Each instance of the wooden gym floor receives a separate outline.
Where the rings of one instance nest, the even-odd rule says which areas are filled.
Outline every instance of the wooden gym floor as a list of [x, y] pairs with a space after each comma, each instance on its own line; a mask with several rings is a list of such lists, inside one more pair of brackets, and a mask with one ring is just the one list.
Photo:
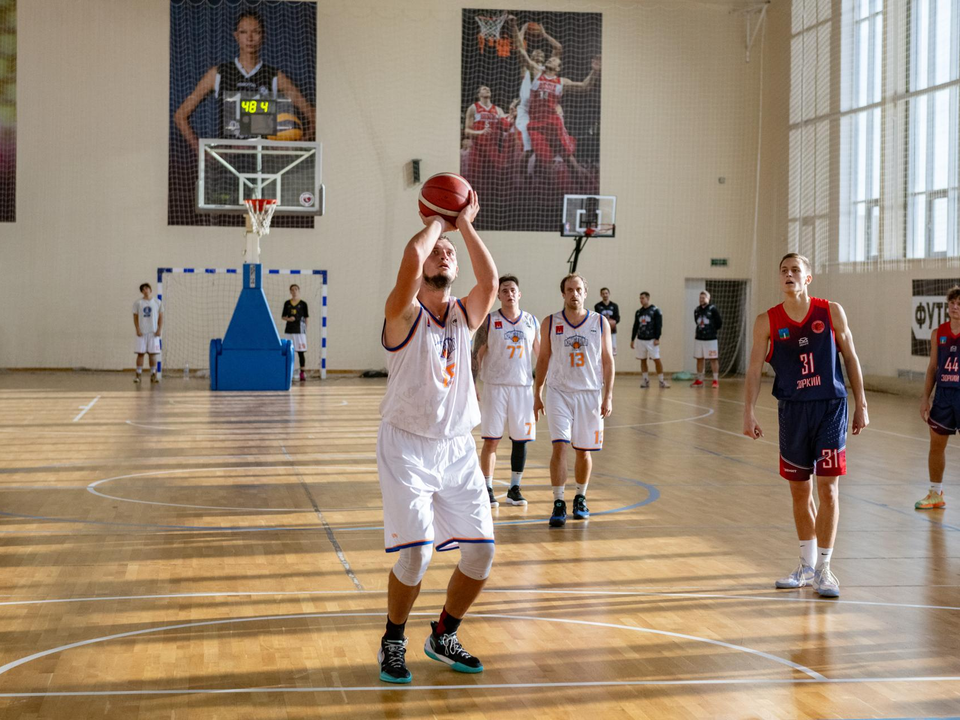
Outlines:
[[[413, 684], [402, 689], [379, 682], [375, 657], [384, 621], [385, 584], [393, 559], [382, 551], [381, 513], [374, 454], [382, 380], [333, 379], [294, 387], [289, 394], [211, 394], [201, 379], [165, 378], [163, 386], [133, 386], [130, 374], [0, 373], [0, 718], [511, 718], [805, 718], [946, 717], [960, 712], [960, 444], [948, 447], [947, 510], [919, 513], [912, 506], [926, 488], [926, 433], [912, 396], [870, 395], [871, 428], [847, 444], [850, 474], [842, 483], [841, 522], [834, 564], [844, 594], [838, 602], [821, 600], [810, 590], [774, 591], [773, 580], [794, 568], [797, 553], [786, 483], [777, 476], [776, 408], [765, 384], [758, 413], [768, 437], [756, 443], [740, 436], [742, 385], [732, 380], [713, 390], [639, 390], [637, 377], [621, 377], [589, 493], [592, 519], [549, 530], [548, 437], [532, 444], [524, 485], [529, 507], [497, 509], [497, 555], [491, 581], [461, 629], [461, 638], [488, 668], [480, 675], [459, 675], [424, 657], [422, 644], [458, 552], [436, 554], [407, 630]], [[505, 444], [497, 467], [498, 492], [506, 491], [510, 452]]]

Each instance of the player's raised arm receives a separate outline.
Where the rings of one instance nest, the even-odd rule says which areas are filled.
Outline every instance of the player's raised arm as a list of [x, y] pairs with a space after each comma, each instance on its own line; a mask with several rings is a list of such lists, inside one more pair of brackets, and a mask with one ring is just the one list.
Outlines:
[[763, 437], [763, 432], [755, 417], [755, 407], [759, 395], [762, 369], [767, 353], [769, 344], [771, 341], [769, 320], [766, 312], [759, 315], [756, 319], [753, 331], [753, 345], [751, 350], [749, 366], [745, 378], [745, 384], [743, 434], [752, 439]]
[[514, 45], [516, 50], [522, 67], [530, 71], [533, 77], [541, 70], [530, 58], [524, 46], [524, 40], [518, 27], [516, 17], [508, 14], [507, 21], [514, 39]]
[[484, 322], [496, 299], [498, 288], [498, 273], [494, 260], [473, 226], [473, 222], [479, 211], [479, 202], [476, 192], [471, 189], [468, 204], [461, 212], [456, 221], [456, 226], [465, 242], [477, 282], [464, 299], [464, 306], [468, 315], [470, 331], [476, 331], [482, 322]]
[[601, 358], [603, 377], [603, 392], [601, 404], [601, 416], [605, 418], [612, 414], [612, 406], [613, 388], [615, 376], [615, 366], [612, 342], [612, 332], [611, 325], [605, 317], [601, 316], [601, 320], [603, 336], [601, 350]]
[[854, 396], [855, 406], [852, 428], [853, 434], [857, 435], [868, 426], [869, 420], [861, 366], [854, 345], [851, 331], [849, 327], [845, 313], [841, 305], [830, 302], [830, 316], [834, 331], [837, 348], [843, 357], [844, 363]]
[[560, 78], [565, 92], [571, 90], [574, 91], [587, 92], [591, 90], [597, 78], [599, 77], [601, 69], [601, 58], [598, 56], [592, 59], [592, 67], [591, 71], [583, 81], [574, 81], [566, 77]]
[[297, 87], [281, 70], [277, 72], [277, 86], [279, 93], [289, 98], [296, 109], [300, 112], [303, 119], [303, 134], [304, 140], [311, 141], [316, 138], [316, 114], [315, 109], [303, 96]]
[[563, 48], [561, 43], [547, 33], [545, 28], [541, 24], [541, 30], [542, 36], [550, 45], [552, 50], [551, 57], [555, 57], [559, 59], [562, 57]]
[[433, 250], [443, 231], [451, 226], [438, 216], [422, 218], [426, 226], [407, 243], [401, 262], [395, 286], [388, 296], [385, 306], [385, 341], [390, 347], [402, 342], [415, 318], [417, 311], [416, 297], [421, 285], [424, 262]]
[[539, 348], [537, 352], [537, 361], [535, 370], [534, 391], [534, 411], [535, 419], [539, 419], [545, 410], [542, 398], [542, 390], [545, 382], [552, 350], [550, 338], [552, 315], [546, 317], [542, 322], [539, 343]]
[[931, 407], [931, 397], [935, 388], [938, 365], [937, 342], [938, 328], [934, 328], [931, 334], [930, 344], [930, 357], [926, 371], [924, 385], [924, 390], [921, 399], [920, 410], [921, 418], [926, 422], [928, 421]]

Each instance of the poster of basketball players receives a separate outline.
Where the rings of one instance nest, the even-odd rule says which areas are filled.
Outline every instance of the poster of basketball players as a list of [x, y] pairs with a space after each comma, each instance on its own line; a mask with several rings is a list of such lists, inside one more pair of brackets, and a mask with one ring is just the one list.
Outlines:
[[560, 231], [563, 194], [599, 194], [599, 181], [602, 15], [598, 13], [558, 12], [518, 12], [484, 9], [465, 9], [462, 14], [461, 171], [479, 195], [481, 209], [475, 225], [480, 230]]
[[16, 90], [17, 44], [16, 0], [0, 0], [0, 222], [14, 222], [16, 206]]
[[[225, 2], [221, 0], [172, 0], [170, 31], [170, 95], [168, 225], [241, 226], [244, 222], [243, 214], [218, 214], [196, 213], [199, 138], [244, 138], [236, 121], [236, 105], [240, 99], [276, 99], [281, 109], [278, 119], [278, 140], [316, 140], [316, 29], [317, 7], [315, 2]], [[313, 227], [313, 216], [284, 216], [273, 219], [274, 227]], [[211, 172], [222, 172], [214, 161]]]

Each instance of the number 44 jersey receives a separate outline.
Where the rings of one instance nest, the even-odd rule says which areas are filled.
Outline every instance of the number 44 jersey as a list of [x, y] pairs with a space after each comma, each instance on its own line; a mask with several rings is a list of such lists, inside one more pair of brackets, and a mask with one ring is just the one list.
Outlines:
[[773, 368], [776, 374], [773, 390], [773, 395], [780, 400], [807, 401], [841, 398], [847, 396], [840, 355], [838, 351], [828, 301], [820, 298], [811, 298], [811, 305], [806, 317], [799, 324], [789, 317], [781, 304], [766, 311], [770, 325], [771, 341], [766, 360]]
[[936, 377], [936, 384], [938, 388], [960, 388], [960, 336], [954, 335], [951, 329], [951, 324], [948, 320], [937, 328], [937, 341], [938, 369]]

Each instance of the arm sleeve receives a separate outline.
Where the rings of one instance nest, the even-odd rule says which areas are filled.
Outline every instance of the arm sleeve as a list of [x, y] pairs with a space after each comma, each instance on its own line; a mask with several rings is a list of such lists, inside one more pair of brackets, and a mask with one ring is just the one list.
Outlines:
[[620, 314], [619, 307], [616, 303], [613, 303], [613, 314], [612, 319], [619, 325], [621, 318]]
[[662, 326], [662, 312], [658, 309], [654, 317], [654, 339], [658, 340], [661, 338]]
[[638, 336], [640, 323], [640, 310], [637, 310], [635, 314], [635, 318], [631, 335], [631, 341], [635, 340]]
[[715, 330], [719, 331], [722, 326], [722, 319], [718, 309], [714, 306], [713, 310], [713, 314]]

